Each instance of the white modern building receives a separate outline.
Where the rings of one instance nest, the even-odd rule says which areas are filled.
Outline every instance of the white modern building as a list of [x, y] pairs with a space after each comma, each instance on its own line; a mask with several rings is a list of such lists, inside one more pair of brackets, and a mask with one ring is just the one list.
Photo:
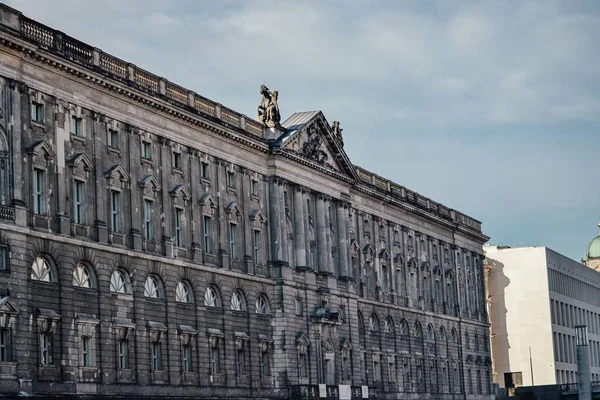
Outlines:
[[[545, 247], [527, 247], [511, 248], [507, 246], [485, 246], [486, 258], [486, 279], [491, 330], [492, 357], [495, 383], [504, 388], [523, 386], [575, 383], [577, 378], [575, 342], [575, 325], [587, 325], [590, 351], [592, 381], [600, 381], [600, 272]], [[592, 260], [600, 259], [600, 252], [589, 251], [600, 247], [600, 237], [596, 237], [588, 247], [584, 262], [589, 265]]]

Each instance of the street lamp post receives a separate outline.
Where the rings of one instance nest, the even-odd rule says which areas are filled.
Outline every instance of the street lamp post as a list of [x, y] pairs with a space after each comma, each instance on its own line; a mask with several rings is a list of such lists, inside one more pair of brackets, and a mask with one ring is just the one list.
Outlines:
[[578, 386], [579, 400], [592, 400], [591, 382], [590, 359], [586, 325], [575, 325], [576, 341], [577, 369], [577, 382]]

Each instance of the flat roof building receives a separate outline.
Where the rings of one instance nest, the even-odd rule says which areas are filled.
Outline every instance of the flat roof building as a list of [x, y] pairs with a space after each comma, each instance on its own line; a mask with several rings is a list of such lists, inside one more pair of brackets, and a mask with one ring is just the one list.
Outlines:
[[591, 365], [592, 381], [600, 380], [600, 273], [585, 265], [545, 247], [526, 247], [512, 248], [505, 246], [485, 246], [486, 260], [486, 279], [491, 330], [491, 340], [494, 381], [501, 387], [509, 388], [519, 386], [547, 385], [577, 382], [577, 373], [575, 339], [575, 325], [587, 325]]

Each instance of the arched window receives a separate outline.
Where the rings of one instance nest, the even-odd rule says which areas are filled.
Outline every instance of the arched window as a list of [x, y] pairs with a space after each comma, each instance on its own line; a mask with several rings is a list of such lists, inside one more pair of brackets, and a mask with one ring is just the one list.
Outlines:
[[385, 333], [393, 335], [395, 333], [394, 324], [394, 323], [391, 317], [388, 317], [384, 322], [384, 331]]
[[256, 313], [258, 314], [265, 315], [269, 314], [269, 304], [268, 300], [265, 295], [259, 295], [256, 300]]
[[31, 275], [31, 279], [34, 280], [46, 282], [54, 282], [54, 277], [51, 269], [48, 263], [45, 258], [41, 257], [37, 257], [34, 261], [32, 265]]
[[400, 335], [407, 335], [408, 333], [408, 324], [406, 320], [402, 319], [400, 323]]
[[435, 333], [434, 328], [432, 324], [428, 324], [427, 327], [427, 339], [433, 340], [435, 337]]
[[181, 281], [177, 284], [175, 296], [176, 302], [185, 303], [192, 303], [192, 292], [190, 286], [187, 282]]
[[446, 341], [447, 339], [445, 328], [442, 325], [439, 330], [439, 339], [442, 341]]
[[83, 263], [79, 263], [73, 270], [72, 285], [76, 287], [89, 288], [93, 288], [93, 276], [91, 271], [89, 267]]
[[418, 338], [422, 338], [422, 328], [419, 322], [415, 322], [414, 327], [414, 336]]
[[158, 299], [163, 297], [162, 291], [162, 287], [160, 281], [156, 276], [150, 275], [146, 280], [144, 286], [144, 296], [148, 298], [153, 298]]
[[374, 314], [372, 314], [369, 319], [369, 330], [375, 332], [375, 331], [379, 331], [379, 322], [377, 316]]
[[245, 301], [243, 294], [238, 290], [233, 293], [231, 297], [231, 310], [238, 311], [244, 311], [246, 310]]
[[114, 293], [131, 294], [131, 287], [129, 277], [127, 273], [123, 270], [119, 269], [115, 269], [111, 275], [110, 286], [110, 291]]
[[204, 305], [210, 307], [219, 307], [219, 297], [216, 288], [210, 286], [206, 288], [204, 299]]
[[452, 327], [451, 334], [451, 343], [457, 343], [457, 333], [455, 329], [453, 328]]

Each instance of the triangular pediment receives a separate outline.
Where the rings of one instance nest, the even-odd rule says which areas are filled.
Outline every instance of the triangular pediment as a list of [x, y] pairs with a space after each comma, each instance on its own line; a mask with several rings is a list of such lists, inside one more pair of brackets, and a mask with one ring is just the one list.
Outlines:
[[149, 174], [150, 175], [146, 175], [139, 181], [139, 185], [143, 188], [148, 188], [152, 187], [154, 191], [160, 191], [161, 187], [157, 180], [156, 179], [153, 175]]
[[111, 179], [117, 179], [121, 182], [127, 182], [129, 178], [129, 177], [127, 173], [121, 165], [116, 164], [112, 166], [105, 172], [105, 177]]
[[31, 154], [38, 155], [43, 154], [44, 158], [49, 159], [53, 159], [55, 158], [55, 154], [51, 147], [47, 142], [42, 140], [42, 141], [35, 142], [33, 145], [28, 148], [29, 153]]
[[182, 199], [186, 200], [190, 199], [190, 195], [186, 188], [181, 184], [177, 184], [174, 188], [170, 190], [170, 195], [173, 197], [181, 196], [183, 198]]
[[78, 153], [74, 155], [67, 161], [67, 165], [71, 166], [72, 167], [77, 167], [81, 166], [85, 171], [87, 171], [91, 170], [93, 165], [91, 161], [85, 153]]
[[9, 297], [4, 297], [0, 299], [0, 314], [3, 314], [18, 315], [21, 311], [19, 307], [16, 302]]
[[262, 224], [266, 222], [266, 217], [262, 210], [263, 209], [256, 209], [250, 213], [250, 219], [253, 221], [257, 221]]
[[357, 172], [343, 149], [342, 131], [337, 120], [332, 126], [327, 121], [321, 111], [295, 113], [282, 124], [286, 131], [275, 143], [284, 151], [290, 152], [320, 166], [348, 176], [353, 179], [357, 180]]

